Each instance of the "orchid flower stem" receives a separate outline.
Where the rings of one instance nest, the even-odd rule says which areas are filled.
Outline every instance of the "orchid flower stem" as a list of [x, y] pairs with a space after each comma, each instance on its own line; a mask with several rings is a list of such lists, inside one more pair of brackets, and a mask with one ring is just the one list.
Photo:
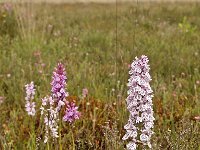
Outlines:
[[61, 127], [62, 123], [61, 125], [62, 121], [61, 123], [62, 119], [60, 112], [59, 114], [59, 149], [62, 150], [62, 143], [61, 139], [62, 141], [61, 136]]
[[75, 149], [74, 136], [72, 128], [71, 129], [72, 141], [72, 149], [75, 150]]
[[31, 134], [32, 140], [31, 141], [31, 145], [34, 150], [35, 147], [35, 128], [34, 124], [35, 120], [36, 119], [32, 118], [31, 123]]
[[47, 150], [50, 150], [49, 145], [49, 140], [47, 143]]

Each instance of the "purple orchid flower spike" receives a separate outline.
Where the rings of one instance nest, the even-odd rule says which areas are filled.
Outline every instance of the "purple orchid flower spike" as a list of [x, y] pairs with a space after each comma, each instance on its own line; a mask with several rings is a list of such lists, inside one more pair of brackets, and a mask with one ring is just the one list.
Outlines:
[[65, 69], [62, 63], [58, 63], [57, 67], [56, 67], [54, 72], [53, 73], [51, 85], [52, 85], [52, 89], [51, 89], [53, 100], [54, 98], [57, 104], [57, 106], [58, 112], [60, 110], [63, 105], [65, 105], [66, 99], [67, 95], [68, 97], [68, 91], [67, 93], [65, 89], [66, 87], [66, 81], [67, 79]]
[[153, 92], [150, 86], [149, 82], [151, 81], [151, 77], [149, 73], [150, 68], [148, 64], [148, 60], [147, 56], [142, 55], [140, 59], [136, 57], [134, 62], [131, 65], [130, 72], [129, 70], [130, 77], [128, 81], [128, 96], [126, 100], [127, 102], [127, 109], [128, 109], [130, 113], [128, 122], [124, 127], [125, 131], [126, 129], [126, 134], [124, 135], [122, 139], [124, 140], [131, 139], [131, 140], [127, 145], [127, 149], [130, 150], [136, 150], [137, 148], [137, 144], [140, 143], [144, 145], [148, 145], [149, 149], [151, 146], [150, 140], [153, 133], [152, 129], [154, 125], [154, 121], [155, 119], [153, 116], [153, 110], [152, 106], [153, 106], [152, 102]]
[[25, 85], [26, 93], [26, 98], [25, 96], [26, 103], [25, 107], [28, 114], [28, 115], [33, 116], [35, 116], [36, 111], [35, 108], [35, 102], [33, 102], [34, 97], [35, 93], [35, 89], [34, 84], [32, 81], [30, 84]]
[[74, 105], [76, 104], [73, 102], [69, 103], [71, 102], [67, 102], [65, 114], [63, 118], [63, 122], [64, 121], [71, 123], [77, 119], [81, 118], [80, 117], [80, 112], [78, 111], [78, 107]]

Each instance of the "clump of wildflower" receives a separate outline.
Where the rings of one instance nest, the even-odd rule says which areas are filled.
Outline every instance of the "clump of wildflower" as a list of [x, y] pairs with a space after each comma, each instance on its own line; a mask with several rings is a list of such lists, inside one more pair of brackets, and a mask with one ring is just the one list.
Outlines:
[[87, 97], [88, 93], [88, 89], [87, 88], [83, 88], [85, 89], [82, 89], [82, 94], [83, 98]]
[[52, 94], [52, 98], [55, 99], [56, 103], [57, 103], [57, 107], [58, 111], [60, 110], [61, 106], [65, 105], [65, 100], [66, 102], [65, 98], [69, 95], [68, 94], [65, 90], [67, 77], [66, 76], [65, 69], [63, 65], [64, 64], [58, 63], [57, 67], [53, 73], [51, 85], [52, 85], [52, 89], [51, 90]]
[[11, 74], [7, 74], [7, 78], [10, 78], [11, 76]]
[[34, 116], [36, 112], [35, 107], [35, 102], [33, 102], [34, 97], [35, 93], [34, 83], [32, 82], [29, 84], [25, 85], [26, 91], [26, 98], [25, 96], [26, 103], [25, 107], [27, 112], [28, 112], [28, 115]]
[[41, 114], [44, 118], [42, 119], [44, 119], [45, 129], [45, 136], [44, 143], [48, 143], [47, 142], [51, 136], [54, 139], [59, 137], [58, 134], [58, 123], [59, 119], [58, 116], [58, 112], [54, 106], [54, 99], [51, 97], [46, 97], [42, 99], [42, 104], [40, 108], [41, 112]]
[[0, 104], [4, 102], [5, 98], [1, 96], [0, 97]]
[[13, 7], [11, 3], [7, 2], [8, 3], [4, 3], [3, 7], [7, 12], [11, 12], [13, 9]]
[[152, 129], [154, 125], [154, 122], [152, 122], [156, 119], [153, 117], [152, 100], [153, 95], [152, 92], [153, 92], [150, 86], [149, 82], [151, 81], [151, 77], [149, 73], [150, 68], [148, 64], [148, 60], [147, 56], [142, 55], [140, 59], [136, 57], [134, 62], [131, 64], [131, 68], [129, 72], [130, 76], [129, 80], [128, 81], [128, 96], [126, 100], [127, 102], [127, 109], [128, 109], [130, 113], [128, 122], [124, 127], [125, 131], [126, 129], [126, 134], [124, 135], [122, 139], [125, 140], [131, 138], [131, 140], [127, 145], [127, 149], [130, 150], [135, 150], [137, 147], [137, 143], [141, 143], [144, 145], [148, 145], [151, 149], [151, 145], [150, 140], [153, 133]]
[[63, 121], [70, 122], [71, 123], [75, 120], [80, 118], [80, 112], [78, 111], [78, 107], [74, 105], [76, 104], [72, 102], [71, 103], [67, 101], [65, 114], [63, 118]]

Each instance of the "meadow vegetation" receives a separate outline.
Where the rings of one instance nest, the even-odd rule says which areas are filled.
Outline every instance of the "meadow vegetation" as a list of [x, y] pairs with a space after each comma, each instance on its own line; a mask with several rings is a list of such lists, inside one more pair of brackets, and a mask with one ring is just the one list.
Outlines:
[[[154, 92], [153, 100], [155, 123], [152, 145], [154, 150], [196, 150], [200, 149], [200, 66], [200, 3], [194, 3], [124, 3], [118, 4], [117, 13], [115, 4], [33, 4], [28, 3], [24, 4], [0, 4], [0, 128], [0, 149], [14, 149], [18, 150], [25, 149], [36, 149], [39, 142], [39, 149], [45, 149], [46, 145], [37, 138], [41, 133], [37, 130], [40, 116], [39, 109], [35, 117], [28, 116], [25, 110], [25, 90], [24, 85], [34, 80], [36, 87], [36, 104], [38, 110], [41, 104], [41, 100], [51, 89], [50, 83], [53, 69], [59, 61], [65, 65], [68, 79], [67, 88], [69, 95], [68, 99], [76, 102], [81, 113], [81, 118], [72, 124], [63, 123], [62, 137], [61, 144], [63, 149], [74, 149], [81, 150], [85, 149], [120, 150], [124, 148], [126, 144], [121, 139], [125, 133], [123, 127], [126, 123], [129, 115], [126, 106], [128, 72], [131, 62], [135, 57], [144, 54], [149, 57], [151, 69], [150, 73], [152, 77], [151, 85]], [[82, 98], [82, 91], [85, 87], [89, 90], [87, 97]], [[60, 149], [60, 144], [50, 144], [50, 149]]]

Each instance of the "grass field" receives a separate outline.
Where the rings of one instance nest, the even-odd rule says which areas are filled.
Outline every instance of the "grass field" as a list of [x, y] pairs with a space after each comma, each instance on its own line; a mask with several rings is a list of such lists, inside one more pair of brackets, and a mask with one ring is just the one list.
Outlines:
[[[125, 3], [118, 5], [117, 12], [114, 4], [41, 4], [33, 4], [9, 5], [8, 9], [1, 5], [0, 14], [0, 126], [0, 149], [6, 150], [13, 149], [19, 150], [36, 149], [36, 143], [39, 143], [38, 149], [58, 149], [69, 150], [74, 149], [120, 150], [124, 148], [126, 144], [121, 139], [125, 132], [123, 126], [127, 123], [128, 113], [126, 107], [127, 85], [129, 65], [135, 57], [144, 54], [149, 57], [151, 69], [150, 73], [152, 77], [151, 85], [154, 92], [154, 99], [153, 97], [155, 123], [153, 139], [152, 140], [153, 150], [200, 150], [200, 126], [199, 122], [200, 110], [200, 63], [199, 59], [200, 53], [200, 4], [196, 3], [155, 4], [151, 3]], [[39, 110], [41, 99], [49, 93], [51, 89], [50, 83], [53, 70], [59, 61], [64, 63], [68, 77], [67, 88], [69, 95], [68, 99], [75, 100], [81, 114], [81, 118], [72, 124], [63, 123], [62, 137], [55, 144], [51, 143], [46, 147], [42, 140], [36, 142], [36, 138], [42, 136], [39, 128], [40, 114]], [[24, 85], [33, 81], [36, 86], [36, 102], [37, 112], [35, 117], [28, 116], [25, 110], [25, 90]], [[81, 98], [82, 88], [87, 88], [89, 92], [86, 98]]]
[[[116, 1], [119, 3], [120, 2], [133, 2], [131, 3], [136, 2], [162, 2], [160, 3], [167, 2], [171, 2], [169, 3], [173, 2], [171, 3], [181, 2], [185, 3], [186, 2], [200, 2], [200, 0], [37, 0], [32, 0], [32, 2], [41, 3], [41, 2], [45, 3], [43, 2], [48, 3], [55, 3], [53, 4], [58, 3], [58, 4], [61, 3], [116, 3]], [[27, 2], [30, 0], [10, 0], [8, 1], [15, 2]], [[9, 2], [6, 0], [0, 0], [0, 2]]]

